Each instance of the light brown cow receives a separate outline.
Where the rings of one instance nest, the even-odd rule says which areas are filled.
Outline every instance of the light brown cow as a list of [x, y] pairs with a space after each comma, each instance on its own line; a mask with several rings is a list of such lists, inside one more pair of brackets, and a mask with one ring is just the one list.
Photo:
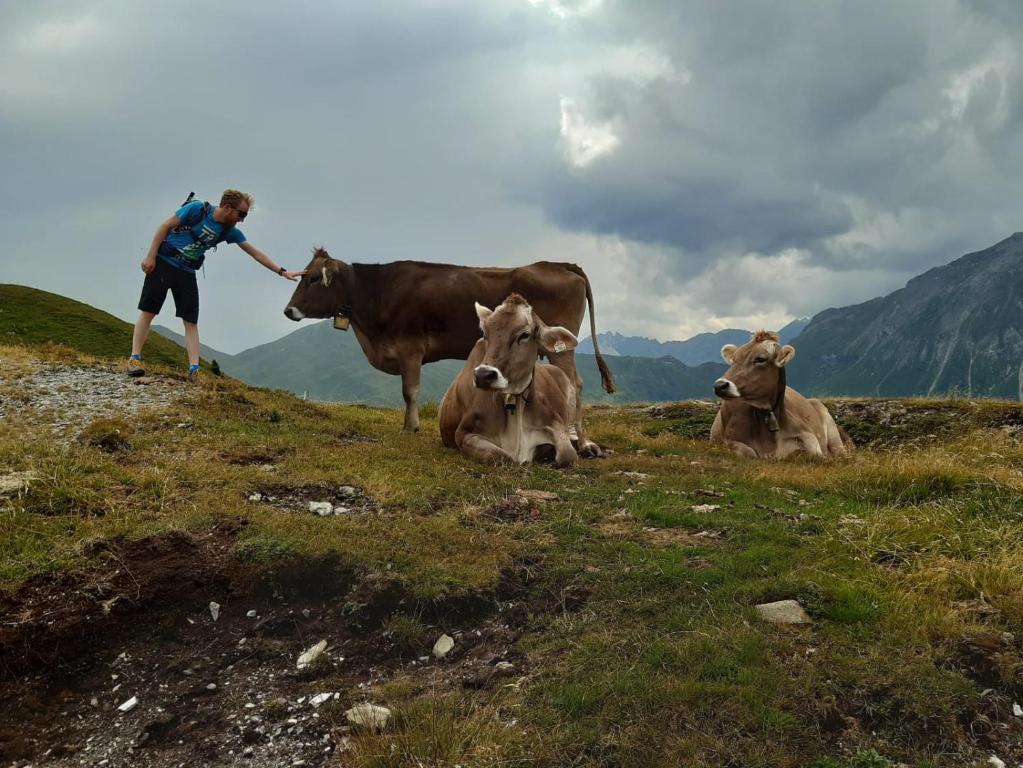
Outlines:
[[[317, 248], [305, 274], [284, 311], [291, 320], [334, 317], [336, 322], [349, 322], [370, 364], [383, 372], [401, 375], [405, 410], [404, 431], [418, 431], [419, 423], [417, 405], [422, 364], [443, 359], [467, 359], [479, 335], [478, 319], [472, 311], [473, 301], [493, 306], [513, 292], [526, 296], [543, 317], [578, 334], [587, 307], [595, 355], [605, 391], [616, 391], [613, 378], [597, 347], [593, 299], [589, 281], [582, 269], [575, 264], [542, 262], [516, 268], [480, 268], [409, 261], [380, 264], [348, 263], [331, 258], [323, 248]], [[576, 370], [574, 349], [546, 353], [552, 364], [563, 370], [578, 391], [572, 421], [583, 455], [601, 455], [600, 448], [583, 434], [581, 398], [583, 383]]]
[[578, 343], [575, 335], [566, 328], [547, 326], [528, 303], [519, 294], [511, 294], [494, 311], [477, 303], [476, 310], [483, 336], [475, 345], [466, 363], [445, 394], [438, 413], [443, 444], [481, 461], [527, 463], [552, 449], [557, 466], [571, 465], [578, 457], [570, 433], [576, 402], [576, 389], [563, 371], [553, 365], [538, 363], [538, 351], [560, 353], [574, 348]]
[[723, 400], [711, 430], [711, 441], [727, 446], [740, 455], [755, 457], [782, 459], [798, 451], [804, 451], [813, 456], [841, 455], [854, 449], [850, 438], [836, 423], [824, 405], [819, 400], [806, 398], [786, 385], [785, 365], [796, 355], [792, 345], [781, 345], [776, 334], [760, 330], [741, 348], [728, 343], [721, 350], [722, 357], [731, 367], [714, 384], [715, 394]]

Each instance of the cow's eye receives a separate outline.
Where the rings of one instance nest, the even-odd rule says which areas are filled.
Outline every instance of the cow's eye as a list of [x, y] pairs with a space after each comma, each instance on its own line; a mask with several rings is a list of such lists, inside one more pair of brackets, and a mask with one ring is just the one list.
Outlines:
[[526, 331], [521, 333], [518, 338], [518, 341], [521, 343], [528, 341], [531, 336], [530, 332]]
[[767, 358], [763, 356], [759, 356], [754, 359], [754, 363], [758, 364], [762, 364], [767, 362]]

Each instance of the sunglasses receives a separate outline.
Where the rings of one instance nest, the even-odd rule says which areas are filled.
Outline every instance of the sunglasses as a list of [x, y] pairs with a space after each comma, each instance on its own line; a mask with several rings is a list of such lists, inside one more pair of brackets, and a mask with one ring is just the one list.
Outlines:
[[242, 211], [235, 208], [239, 221], [244, 221], [246, 218], [249, 211], [248, 210]]

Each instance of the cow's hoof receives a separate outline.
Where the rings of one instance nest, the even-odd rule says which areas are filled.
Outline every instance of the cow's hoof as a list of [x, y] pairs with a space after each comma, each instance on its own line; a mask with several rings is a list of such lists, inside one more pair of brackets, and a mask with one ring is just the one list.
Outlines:
[[578, 455], [583, 458], [604, 458], [605, 454], [599, 445], [592, 441], [588, 440], [585, 440], [579, 444]]

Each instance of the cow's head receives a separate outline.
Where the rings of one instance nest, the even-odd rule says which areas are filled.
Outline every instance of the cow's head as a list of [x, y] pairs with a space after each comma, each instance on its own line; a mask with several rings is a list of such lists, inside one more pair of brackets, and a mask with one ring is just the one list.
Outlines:
[[739, 347], [729, 344], [721, 348], [721, 355], [730, 366], [722, 378], [717, 379], [714, 384], [715, 395], [723, 399], [733, 399], [740, 398], [754, 408], [766, 410], [773, 409], [784, 395], [785, 381], [784, 366], [793, 359], [796, 350], [790, 345], [781, 345], [777, 334], [766, 331], [759, 331], [745, 344]]
[[329, 318], [337, 314], [349, 302], [344, 277], [346, 265], [341, 261], [331, 258], [324, 248], [315, 248], [312, 259], [306, 268], [305, 273], [283, 312], [288, 318], [296, 321], [306, 318]]
[[477, 388], [521, 395], [531, 383], [538, 355], [541, 350], [552, 353], [561, 352], [577, 347], [578, 338], [563, 326], [549, 327], [539, 318], [525, 299], [517, 294], [511, 294], [494, 311], [477, 303], [475, 307], [479, 319], [485, 345], [484, 359], [474, 370], [474, 383]]

